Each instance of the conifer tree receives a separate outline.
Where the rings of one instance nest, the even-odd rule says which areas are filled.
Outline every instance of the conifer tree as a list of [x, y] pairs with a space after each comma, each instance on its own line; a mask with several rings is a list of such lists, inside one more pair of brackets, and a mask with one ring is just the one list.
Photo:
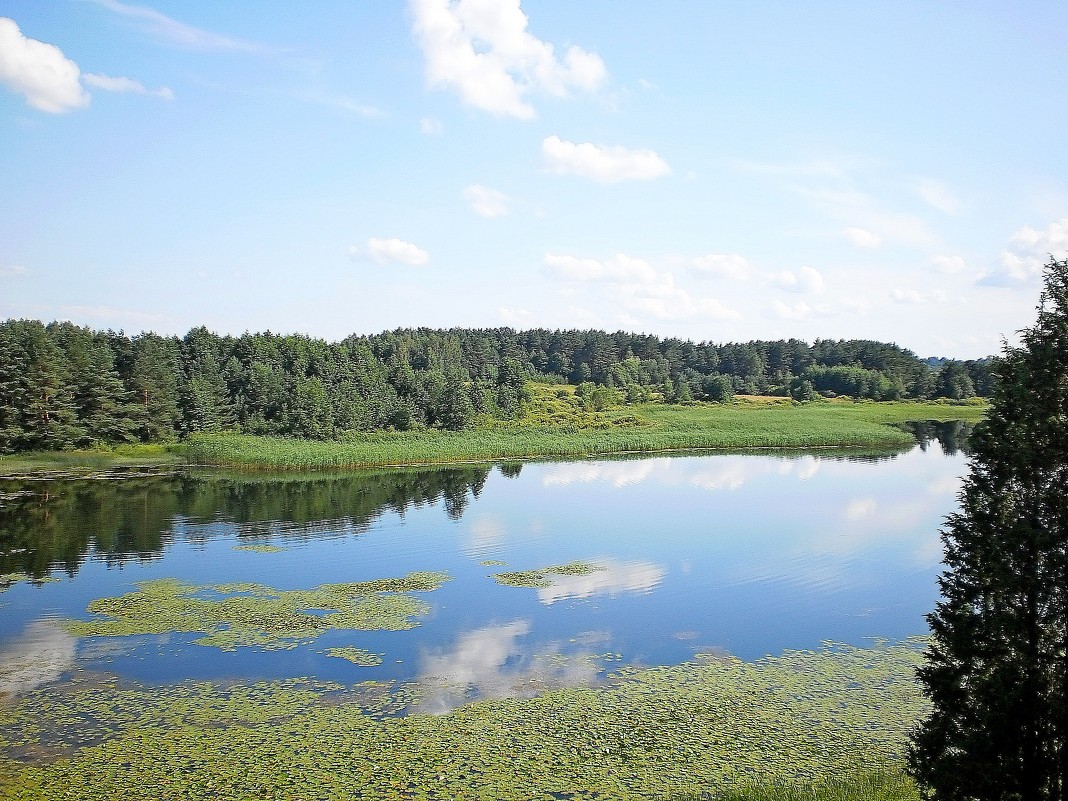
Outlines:
[[987, 416], [971, 438], [974, 453], [961, 496], [961, 511], [949, 517], [943, 535], [946, 571], [940, 581], [942, 599], [929, 619], [934, 636], [919, 676], [933, 707], [912, 738], [909, 767], [931, 798], [946, 800], [1064, 801], [1068, 794], [1068, 631], [1068, 285], [1068, 260], [1051, 260], [1045, 268], [1044, 289], [1035, 326], [1022, 332], [1022, 346], [1008, 349], [996, 368], [1000, 379]]

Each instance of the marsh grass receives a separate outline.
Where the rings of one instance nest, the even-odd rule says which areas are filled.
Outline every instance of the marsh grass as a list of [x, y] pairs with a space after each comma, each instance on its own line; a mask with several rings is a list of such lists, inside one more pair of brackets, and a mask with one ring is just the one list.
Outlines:
[[34, 452], [0, 455], [0, 476], [12, 476], [43, 472], [82, 473], [113, 468], [177, 466], [186, 463], [185, 446], [177, 443], [163, 444], [131, 444], [82, 450]]
[[355, 434], [340, 443], [229, 434], [197, 434], [188, 441], [186, 455], [193, 463], [247, 469], [335, 469], [513, 459], [527, 457], [581, 457], [598, 454], [706, 449], [725, 450], [826, 448], [904, 449], [916, 442], [912, 436], [892, 424], [917, 420], [980, 420], [984, 406], [901, 402], [877, 403], [741, 403], [725, 405], [703, 404], [684, 406], [647, 404], [635, 407], [632, 415], [639, 423], [601, 427], [543, 426], [520, 422], [460, 431], [427, 430]]

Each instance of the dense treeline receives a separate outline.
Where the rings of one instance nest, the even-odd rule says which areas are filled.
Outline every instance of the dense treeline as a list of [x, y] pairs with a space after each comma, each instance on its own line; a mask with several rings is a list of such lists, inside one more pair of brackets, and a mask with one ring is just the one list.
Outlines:
[[94, 331], [68, 323], [11, 320], [0, 324], [0, 452], [60, 449], [103, 443], [171, 441], [199, 431], [235, 430], [253, 434], [280, 434], [319, 439], [339, 438], [350, 432], [419, 427], [464, 428], [483, 415], [505, 420], [520, 416], [528, 380], [577, 384], [576, 401], [595, 409], [616, 403], [726, 401], [736, 393], [790, 395], [801, 400], [839, 395], [880, 400], [944, 397], [962, 399], [991, 392], [989, 361], [938, 361], [934, 367], [895, 345], [870, 341], [763, 341], [717, 345], [622, 332], [491, 329], [406, 329], [330, 342], [303, 336], [266, 333], [220, 336], [198, 327], [181, 338]]

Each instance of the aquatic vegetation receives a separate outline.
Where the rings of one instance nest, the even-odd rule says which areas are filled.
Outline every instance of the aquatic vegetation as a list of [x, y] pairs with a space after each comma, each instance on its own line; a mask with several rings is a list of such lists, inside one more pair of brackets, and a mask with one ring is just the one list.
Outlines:
[[57, 582], [61, 581], [61, 579], [51, 576], [34, 577], [22, 572], [11, 572], [13, 573], [0, 574], [0, 593], [20, 582], [29, 582], [38, 585]]
[[276, 553], [284, 551], [285, 549], [281, 547], [268, 544], [251, 544], [247, 545], [243, 545], [233, 546], [232, 550], [237, 551], [244, 551], [266, 553]]
[[551, 576], [568, 576], [587, 575], [605, 569], [599, 565], [578, 561], [574, 561], [566, 564], [551, 566], [533, 570], [495, 573], [493, 577], [497, 583], [505, 586], [535, 588], [545, 588], [551, 586], [552, 582]]
[[344, 659], [356, 665], [366, 667], [373, 667], [382, 664], [382, 655], [370, 652], [364, 649], [349, 646], [351, 647], [337, 647], [327, 649], [325, 653], [329, 656]]
[[723, 656], [672, 667], [620, 669], [603, 687], [552, 690], [534, 698], [496, 698], [467, 704], [442, 715], [390, 715], [406, 688], [378, 684], [336, 685], [304, 680], [224, 686], [196, 682], [156, 688], [121, 684], [116, 679], [82, 674], [71, 684], [35, 689], [12, 708], [0, 709], [0, 798], [61, 799], [375, 798], [496, 799], [706, 797], [726, 793], [727, 799], [916, 799], [914, 789], [900, 771], [907, 731], [925, 711], [925, 702], [913, 677], [923, 643], [915, 640], [871, 648], [833, 646], [749, 663]]
[[503, 566], [507, 564], [505, 561], [496, 559], [488, 559], [480, 562], [480, 565], [487, 566]]
[[253, 583], [238, 583], [222, 585], [194, 585], [174, 579], [161, 579], [137, 583], [138, 590], [121, 596], [96, 599], [86, 609], [98, 618], [67, 621], [66, 629], [76, 636], [116, 636], [178, 632], [203, 633], [194, 643], [228, 650], [249, 646], [270, 649], [292, 648], [314, 639], [327, 629], [380, 630], [405, 630], [417, 625], [415, 618], [430, 611], [427, 603], [409, 593], [434, 591], [450, 577], [443, 573], [415, 572], [403, 577], [359, 582], [321, 585], [311, 590], [279, 590]]

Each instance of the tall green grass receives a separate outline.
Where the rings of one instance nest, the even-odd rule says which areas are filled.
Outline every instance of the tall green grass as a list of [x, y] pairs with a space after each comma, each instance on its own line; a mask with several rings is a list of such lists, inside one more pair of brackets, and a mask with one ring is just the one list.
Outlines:
[[531, 457], [578, 457], [595, 454], [700, 449], [742, 450], [827, 448], [902, 449], [914, 443], [911, 435], [889, 424], [913, 420], [979, 420], [985, 407], [921, 403], [818, 403], [802, 405], [763, 405], [751, 404], [672, 406], [653, 404], [635, 407], [633, 417], [624, 424], [598, 428], [577, 428], [565, 425], [541, 426], [518, 423], [456, 432], [433, 430], [356, 434], [341, 442], [319, 442], [280, 437], [261, 437], [232, 434], [203, 434], [192, 436], [185, 449], [191, 463], [253, 469], [314, 469], [426, 464]]
[[722, 794], [705, 796], [710, 801], [795, 801], [919, 801], [920, 797], [916, 784], [901, 769], [883, 768], [874, 770], [858, 768], [855, 773], [813, 783], [802, 783], [787, 781], [748, 784], [742, 785]]

